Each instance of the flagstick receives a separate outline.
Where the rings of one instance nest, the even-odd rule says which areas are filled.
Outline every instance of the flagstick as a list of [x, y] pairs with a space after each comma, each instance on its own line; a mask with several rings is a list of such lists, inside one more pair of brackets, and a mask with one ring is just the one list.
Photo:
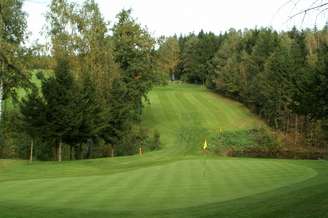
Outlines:
[[203, 153], [205, 154], [203, 164], [203, 171], [202, 176], [205, 176], [206, 164], [207, 155], [208, 151], [208, 147], [206, 139], [205, 140], [203, 148]]

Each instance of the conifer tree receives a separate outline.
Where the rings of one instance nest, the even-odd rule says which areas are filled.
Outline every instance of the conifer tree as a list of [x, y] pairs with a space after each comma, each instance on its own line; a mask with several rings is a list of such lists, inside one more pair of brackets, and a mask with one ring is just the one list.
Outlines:
[[70, 70], [68, 61], [65, 59], [59, 59], [55, 71], [55, 76], [44, 80], [42, 83], [42, 93], [44, 97], [46, 105], [47, 124], [45, 128], [47, 137], [55, 140], [57, 144], [56, 148], [57, 152], [57, 157], [58, 161], [62, 161], [62, 146], [65, 141], [69, 135], [74, 134], [75, 128], [80, 124], [82, 117], [78, 113], [79, 104], [76, 100], [76, 85]]
[[31, 163], [33, 159], [33, 157], [34, 143], [37, 138], [41, 138], [44, 133], [44, 128], [46, 125], [46, 114], [45, 105], [41, 97], [40, 96], [38, 89], [34, 87], [31, 92], [27, 96], [27, 97], [22, 99], [20, 103], [20, 107], [22, 126], [23, 131], [27, 133], [30, 137], [31, 138], [30, 153], [29, 159]]
[[[79, 153], [77, 156], [81, 159], [81, 153], [82, 149], [81, 147], [81, 143], [86, 143], [91, 140], [94, 141], [101, 136], [101, 133], [108, 127], [109, 123], [109, 106], [103, 101], [101, 97], [97, 95], [95, 84], [92, 79], [90, 74], [86, 73], [83, 79], [83, 83], [77, 96], [78, 108], [79, 108], [76, 112], [76, 118], [82, 122], [76, 123], [80, 126], [76, 126], [74, 133], [70, 135], [74, 140], [74, 142], [79, 144], [80, 148], [78, 149]], [[91, 145], [89, 142], [89, 146], [88, 150], [91, 151]], [[90, 151], [88, 153], [88, 159], [90, 156]]]

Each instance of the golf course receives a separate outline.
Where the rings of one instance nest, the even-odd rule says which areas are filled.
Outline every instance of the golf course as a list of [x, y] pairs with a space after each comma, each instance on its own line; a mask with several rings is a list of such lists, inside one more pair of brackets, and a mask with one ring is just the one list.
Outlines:
[[109, 158], [56, 162], [35, 161], [31, 164], [24, 160], [0, 160], [0, 218], [45, 217], [50, 218], [69, 217], [235, 217], [328, 217], [328, 162], [324, 160], [295, 160], [256, 158], [234, 158], [201, 151], [206, 138], [209, 150], [213, 149], [212, 140], [216, 135], [226, 132], [269, 127], [240, 103], [210, 92], [206, 88], [196, 85], [172, 83], [166, 86], [156, 87], [149, 93], [149, 103], [145, 103], [142, 125], [160, 133], [160, 149], [140, 155]]

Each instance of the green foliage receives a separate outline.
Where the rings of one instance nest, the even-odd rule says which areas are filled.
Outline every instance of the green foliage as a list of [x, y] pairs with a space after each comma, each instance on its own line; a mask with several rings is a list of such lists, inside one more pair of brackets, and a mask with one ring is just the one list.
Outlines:
[[[92, 0], [83, 2], [82, 6], [63, 0], [53, 0], [50, 5], [50, 10], [47, 15], [48, 27], [48, 34], [52, 43], [51, 57], [57, 65], [54, 74], [49, 77], [39, 73], [37, 83], [41, 83], [41, 92], [35, 86], [20, 104], [22, 127], [24, 133], [42, 145], [44, 140], [49, 147], [57, 148], [61, 142], [69, 146], [70, 152], [65, 147], [63, 156], [68, 156], [66, 152], [70, 153], [71, 158], [92, 157], [90, 150], [95, 150], [97, 146], [105, 146], [104, 143], [116, 146], [120, 145], [120, 155], [133, 153], [129, 146], [135, 146], [138, 131], [134, 130], [138, 124], [142, 112], [143, 100], [152, 86], [155, 76], [154, 58], [155, 54], [154, 46], [155, 41], [148, 32], [133, 20], [127, 10], [118, 15], [119, 20], [113, 29], [113, 36], [109, 36], [108, 24], [104, 20], [96, 3]], [[35, 60], [40, 59], [39, 52], [42, 50], [34, 50]], [[41, 155], [38, 149], [36, 154], [46, 158], [48, 155]], [[140, 130], [143, 138], [148, 137]], [[44, 149], [47, 154], [49, 150]]]
[[73, 132], [76, 126], [78, 126], [82, 118], [82, 117], [77, 111], [79, 107], [78, 99], [75, 98], [76, 92], [77, 92], [73, 77], [69, 67], [69, 63], [64, 59], [60, 59], [58, 63], [54, 73], [54, 77], [51, 77], [42, 81], [42, 94], [44, 98], [46, 106], [46, 111], [47, 122], [44, 128], [46, 130], [44, 133], [47, 137], [57, 140], [55, 141], [61, 140], [65, 141], [65, 137], [70, 136]]
[[[105, 128], [108, 128], [109, 111], [108, 107], [97, 94], [95, 85], [89, 74], [86, 74], [82, 84], [78, 85], [76, 80], [72, 77], [68, 63], [64, 60], [59, 60], [54, 76], [47, 78], [38, 76], [42, 81], [41, 94], [36, 87], [22, 101], [20, 105], [20, 109], [22, 125], [22, 131], [28, 134], [32, 139], [37, 140], [41, 145], [45, 142], [50, 146], [61, 141], [72, 146], [84, 144], [91, 140], [98, 140]], [[41, 158], [47, 157], [47, 155], [37, 152]], [[45, 154], [50, 154], [44, 146], [39, 149], [45, 150]], [[81, 151], [79, 151], [76, 157], [81, 157]], [[91, 144], [88, 148], [91, 149]]]
[[33, 88], [31, 93], [27, 94], [28, 95], [24, 98], [23, 98], [20, 104], [20, 110], [22, 123], [22, 127], [21, 128], [33, 139], [37, 138], [44, 129], [46, 120], [46, 106], [43, 100], [40, 96], [39, 92], [37, 88]]
[[251, 148], [259, 148], [259, 147], [271, 149], [275, 149], [280, 147], [279, 143], [273, 136], [269, 131], [263, 128], [258, 129], [249, 129], [237, 131], [229, 131], [221, 133], [211, 139], [212, 144], [214, 151], [220, 154], [225, 154], [232, 150], [241, 150]]
[[307, 112], [311, 114], [312, 114], [313, 117], [317, 119], [327, 119], [328, 117], [328, 61], [328, 45], [325, 41], [324, 43], [322, 43], [318, 50], [318, 61], [317, 66], [314, 72], [313, 78], [310, 85], [311, 89], [307, 95], [311, 97], [306, 99], [306, 100], [311, 101], [311, 107], [310, 111]]
[[15, 89], [18, 87], [26, 87], [29, 85], [28, 81], [28, 74], [24, 71], [25, 65], [23, 57], [25, 53], [25, 49], [22, 47], [22, 43], [24, 42], [27, 24], [26, 23], [26, 14], [22, 11], [22, 7], [23, 1], [19, 0], [4, 0], [0, 2], [0, 72], [0, 95], [1, 101], [0, 103], [2, 108], [2, 99], [5, 99], [9, 97], [16, 97]]
[[154, 74], [155, 70], [153, 64], [153, 59], [154, 41], [146, 30], [136, 23], [130, 15], [131, 12], [124, 10], [117, 15], [118, 21], [114, 26], [113, 33], [114, 59], [119, 66], [121, 71], [121, 75], [113, 81], [111, 92], [107, 100], [110, 107], [109, 126], [103, 135], [106, 141], [114, 146], [121, 145], [118, 149], [128, 150], [128, 154], [134, 153], [133, 148], [127, 148], [130, 146], [135, 146], [137, 142], [133, 132], [135, 123], [139, 121], [142, 113], [143, 102], [143, 98], [146, 98], [147, 94], [150, 90], [154, 81]]
[[164, 83], [168, 81], [169, 79], [173, 81], [177, 78], [175, 78], [175, 74], [176, 68], [180, 60], [180, 49], [177, 38], [175, 36], [173, 37], [168, 37], [164, 39], [164, 42], [161, 42], [159, 47], [157, 51], [157, 59], [156, 64], [158, 68], [157, 73], [160, 78], [159, 79], [159, 84]]
[[28, 147], [26, 143], [30, 141], [30, 137], [24, 132], [20, 124], [21, 122], [19, 118], [19, 112], [15, 111], [4, 111], [0, 127], [0, 157], [3, 158], [17, 159], [18, 158], [27, 158], [27, 153]]
[[120, 78], [127, 85], [129, 92], [127, 102], [133, 104], [134, 109], [137, 114], [141, 114], [142, 98], [150, 91], [154, 77], [153, 53], [155, 42], [148, 32], [139, 25], [134, 20], [130, 15], [131, 11], [122, 10], [117, 16], [118, 22], [114, 25], [113, 32], [114, 60], [119, 64], [119, 66], [122, 72]]
[[161, 148], [161, 144], [160, 135], [159, 131], [155, 130], [150, 134], [150, 132], [148, 129], [144, 129], [145, 134], [146, 134], [143, 138], [143, 139], [139, 144], [139, 145], [143, 150], [144, 151], [155, 151], [160, 149]]
[[204, 84], [209, 76], [210, 61], [219, 47], [221, 41], [220, 37], [216, 36], [212, 32], [206, 33], [202, 31], [196, 36], [192, 34], [183, 39], [184, 38], [179, 38], [181, 49], [180, 47], [181, 53], [181, 58], [180, 71], [179, 75], [181, 79], [188, 82]]
[[[199, 83], [201, 77], [205, 78], [207, 87], [221, 94], [238, 100], [244, 103], [253, 111], [262, 117], [274, 128], [287, 134], [291, 133], [295, 134], [294, 144], [299, 143], [308, 144], [315, 136], [317, 146], [327, 145], [327, 141], [322, 136], [323, 129], [313, 127], [320, 126], [321, 120], [325, 122], [327, 115], [327, 94], [326, 57], [327, 31], [324, 29], [320, 31], [310, 30], [299, 31], [295, 28], [287, 32], [277, 32], [269, 28], [238, 31], [232, 29], [216, 38], [218, 47], [214, 50], [213, 56], [204, 54], [211, 54], [206, 47], [199, 47], [202, 38], [204, 38], [204, 33], [200, 32], [197, 36], [191, 34], [178, 40], [182, 54], [181, 62], [177, 68], [181, 79], [194, 83]], [[204, 76], [200, 63], [207, 63], [207, 72]], [[298, 134], [301, 134], [302, 142], [298, 142]]]
[[101, 102], [101, 98], [97, 94], [95, 85], [89, 74], [87, 74], [84, 79], [82, 86], [80, 89], [78, 98], [79, 106], [79, 112], [82, 118], [81, 123], [79, 124], [77, 137], [79, 142], [87, 142], [88, 139], [93, 139], [97, 138], [100, 133], [108, 126], [108, 122], [109, 112], [108, 105], [105, 104], [105, 102]]

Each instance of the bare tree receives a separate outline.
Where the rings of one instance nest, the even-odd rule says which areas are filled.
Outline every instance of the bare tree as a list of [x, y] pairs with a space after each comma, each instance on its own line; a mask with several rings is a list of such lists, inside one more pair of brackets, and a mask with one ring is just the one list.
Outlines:
[[277, 13], [281, 10], [283, 9], [290, 8], [290, 14], [287, 21], [290, 21], [297, 18], [301, 18], [301, 22], [303, 25], [304, 20], [308, 17], [310, 17], [314, 18], [315, 25], [317, 25], [318, 18], [323, 15], [328, 11], [328, 0], [314, 0], [310, 1], [306, 0], [289, 0], [282, 4], [281, 6], [278, 10]]

